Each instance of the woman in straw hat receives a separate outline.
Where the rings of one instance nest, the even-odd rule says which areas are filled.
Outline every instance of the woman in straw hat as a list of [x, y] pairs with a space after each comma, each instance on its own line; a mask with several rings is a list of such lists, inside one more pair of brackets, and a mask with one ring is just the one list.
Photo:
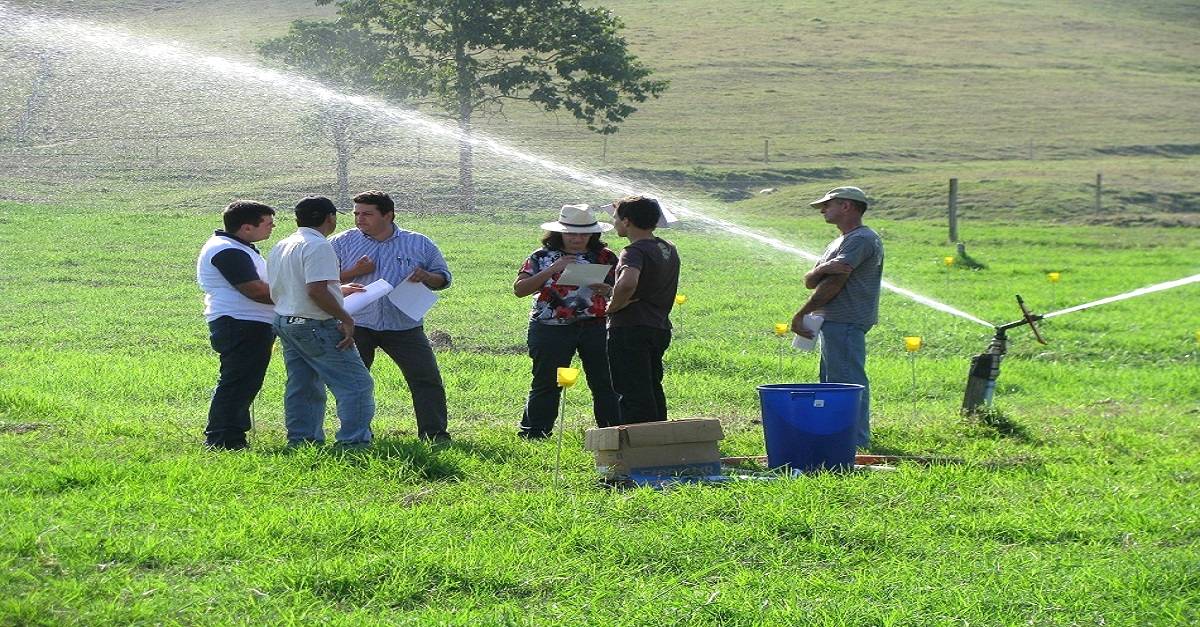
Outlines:
[[[600, 238], [600, 234], [614, 228], [611, 224], [599, 222], [588, 205], [563, 205], [557, 221], [542, 224], [542, 246], [525, 259], [513, 287], [514, 294], [519, 297], [534, 295], [527, 338], [529, 354], [532, 360], [532, 381], [518, 435], [530, 439], [545, 439], [553, 432], [561, 391], [557, 384], [557, 368], [569, 366], [577, 351], [592, 394], [596, 424], [602, 427], [618, 424], [618, 400], [612, 389], [606, 350], [606, 323], [607, 299], [611, 295], [617, 257]], [[557, 282], [568, 265], [576, 263], [608, 265], [609, 269], [603, 282], [584, 286], [561, 285]]]

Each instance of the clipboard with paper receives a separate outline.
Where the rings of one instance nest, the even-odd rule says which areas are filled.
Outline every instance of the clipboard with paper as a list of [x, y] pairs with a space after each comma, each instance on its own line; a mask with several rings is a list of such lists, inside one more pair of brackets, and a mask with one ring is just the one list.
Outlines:
[[556, 281], [557, 285], [572, 286], [585, 286], [603, 283], [614, 266], [606, 264], [574, 263], [567, 266]]

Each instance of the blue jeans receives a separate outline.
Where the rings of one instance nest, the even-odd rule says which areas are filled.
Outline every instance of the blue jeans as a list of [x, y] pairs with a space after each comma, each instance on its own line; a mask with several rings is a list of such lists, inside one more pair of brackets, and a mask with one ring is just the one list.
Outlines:
[[595, 422], [601, 427], [618, 425], [618, 402], [609, 375], [604, 320], [562, 325], [548, 325], [535, 322], [530, 323], [527, 336], [528, 349], [532, 362], [532, 381], [520, 427], [522, 435], [535, 438], [548, 436], [552, 432], [557, 416], [561, 390], [557, 384], [557, 367], [569, 367], [576, 352], [578, 352], [592, 397]]
[[322, 320], [276, 316], [274, 327], [282, 345], [287, 375], [284, 402], [285, 422], [289, 444], [325, 441], [323, 426], [326, 400], [326, 385], [335, 396], [340, 425], [335, 440], [344, 445], [368, 444], [372, 438], [370, 426], [375, 410], [374, 383], [355, 346], [340, 351], [335, 347], [342, 338], [336, 319]]
[[207, 446], [234, 449], [247, 447], [246, 434], [251, 428], [250, 406], [261, 389], [271, 356], [275, 335], [270, 324], [264, 322], [241, 320], [225, 315], [208, 322], [211, 346], [220, 356], [220, 375], [211, 400], [205, 432]]
[[865, 335], [871, 327], [852, 323], [842, 323], [825, 321], [820, 330], [821, 340], [820, 383], [845, 383], [862, 385], [863, 389], [860, 407], [856, 422], [856, 446], [866, 449], [870, 443], [870, 417], [869, 382], [865, 371], [866, 353]]

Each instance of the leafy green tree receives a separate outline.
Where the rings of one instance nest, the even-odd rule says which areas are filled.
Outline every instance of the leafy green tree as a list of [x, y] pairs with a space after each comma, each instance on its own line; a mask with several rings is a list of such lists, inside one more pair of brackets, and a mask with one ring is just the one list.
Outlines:
[[297, 21], [286, 36], [262, 44], [263, 51], [303, 71], [315, 72], [316, 78], [371, 91], [381, 97], [436, 107], [456, 120], [464, 138], [459, 142], [460, 201], [463, 209], [474, 208], [473, 159], [470, 135], [475, 114], [501, 107], [508, 100], [528, 101], [548, 111], [568, 110], [591, 130], [605, 135], [617, 132], [619, 124], [636, 111], [635, 104], [660, 95], [668, 87], [666, 81], [650, 79], [651, 71], [628, 51], [620, 20], [605, 9], [584, 7], [578, 0], [315, 0], [318, 5], [335, 4], [338, 18], [330, 22]]
[[[349, 91], [374, 84], [370, 69], [381, 62], [383, 52], [359, 30], [339, 28], [329, 23], [300, 20], [293, 23], [288, 36], [267, 41], [257, 45], [261, 55], [276, 59], [307, 74], [333, 88]], [[349, 186], [350, 164], [353, 157], [364, 146], [381, 139], [378, 132], [370, 128], [372, 116], [344, 102], [321, 101], [313, 114], [304, 116], [303, 123], [315, 130], [313, 144], [327, 141], [333, 146], [336, 172], [336, 195], [339, 206], [347, 206], [350, 200]], [[392, 98], [406, 98], [406, 93], [386, 94]]]

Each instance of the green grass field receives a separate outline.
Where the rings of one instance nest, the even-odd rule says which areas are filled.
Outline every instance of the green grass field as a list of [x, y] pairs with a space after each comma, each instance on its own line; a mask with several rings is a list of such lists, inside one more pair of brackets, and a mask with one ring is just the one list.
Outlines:
[[[997, 416], [986, 422], [957, 416], [968, 356], [985, 346], [988, 330], [888, 295], [883, 322], [869, 335], [879, 451], [959, 457], [964, 464], [714, 487], [616, 491], [600, 488], [580, 436], [588, 420], [585, 394], [570, 392], [563, 486], [552, 487], [553, 445], [518, 442], [513, 434], [527, 382], [522, 330], [527, 303], [508, 293], [513, 272], [536, 238], [536, 215], [482, 222], [465, 216], [400, 218], [441, 242], [458, 277], [426, 324], [449, 333], [455, 346], [438, 352], [450, 394], [454, 447], [434, 451], [416, 442], [409, 398], [393, 365], [379, 362], [377, 446], [360, 454], [282, 450], [282, 364], [276, 359], [257, 407], [253, 451], [215, 456], [200, 449], [200, 432], [216, 365], [205, 335], [189, 261], [214, 216], [9, 204], [1, 208], [6, 275], [0, 291], [0, 488], [7, 531], [0, 540], [0, 614], [7, 623], [249, 622], [686, 623], [1176, 623], [1197, 620], [1196, 447], [1199, 382], [1192, 287], [1050, 320], [1047, 349], [1018, 332], [998, 390]], [[673, 417], [721, 417], [724, 455], [762, 454], [755, 385], [815, 379], [815, 355], [786, 353], [782, 366], [771, 326], [794, 310], [801, 263], [719, 234], [684, 229], [673, 234], [684, 256], [682, 330], [668, 355], [667, 389]], [[939, 227], [926, 221], [877, 221], [889, 245], [890, 279], [996, 322], [1016, 317], [1010, 293], [1019, 289], [1034, 305], [1051, 300], [1044, 270], [1063, 270], [1055, 302], [1070, 305], [1195, 270], [1196, 242], [1170, 230], [1064, 226], [1053, 232], [1021, 226], [990, 225], [974, 254], [988, 269], [944, 273]], [[796, 243], [821, 241], [830, 228], [806, 216], [774, 222], [801, 231]], [[914, 391], [902, 336], [923, 335]]]
[[[452, 340], [437, 353], [448, 388], [454, 445], [435, 450], [417, 441], [409, 394], [389, 360], [377, 361], [377, 444], [361, 452], [283, 449], [281, 398], [285, 373], [277, 353], [258, 401], [251, 452], [207, 454], [200, 442], [216, 368], [193, 275], [195, 254], [231, 197], [255, 197], [285, 209], [304, 193], [330, 192], [330, 154], [303, 136], [302, 109], [262, 87], [232, 96], [220, 75], [128, 66], [123, 59], [76, 52], [62, 56], [35, 141], [17, 144], [5, 133], [22, 106], [35, 64], [6, 38], [0, 42], [0, 399], [0, 625], [119, 624], [516, 624], [1167, 625], [1200, 623], [1200, 478], [1194, 455], [1200, 440], [1200, 286], [1193, 285], [1048, 320], [1042, 347], [1023, 329], [1013, 332], [992, 415], [974, 419], [958, 415], [970, 357], [986, 347], [992, 331], [888, 293], [869, 341], [875, 451], [952, 458], [960, 463], [722, 485], [623, 490], [602, 488], [581, 438], [590, 418], [584, 389], [569, 392], [561, 485], [554, 485], [554, 444], [520, 442], [514, 434], [529, 381], [523, 331], [529, 303], [510, 294], [513, 275], [560, 203], [611, 201], [609, 195], [482, 155], [479, 215], [439, 213], [454, 194], [453, 149], [391, 127], [356, 158], [351, 186], [392, 189], [423, 211], [398, 213], [399, 222], [438, 241], [456, 276], [426, 323]], [[1200, 14], [1191, 2], [839, 3], [614, 0], [634, 50], [673, 85], [636, 115], [607, 146], [569, 121], [512, 106], [480, 127], [525, 148], [678, 193], [709, 213], [816, 252], [834, 235], [805, 204], [836, 184], [859, 183], [878, 201], [866, 218], [887, 243], [886, 279], [997, 324], [1019, 318], [1014, 293], [1041, 313], [1200, 272], [1198, 154]], [[725, 456], [763, 453], [756, 385], [816, 380], [816, 355], [784, 350], [771, 330], [802, 302], [802, 259], [687, 223], [670, 233], [686, 262], [665, 380], [672, 418], [721, 418]], [[291, 18], [329, 14], [305, 1], [92, 0], [35, 3], [230, 57], [252, 56], [252, 43], [282, 32]], [[961, 237], [982, 268], [944, 267], [946, 181], [960, 179]], [[913, 360], [902, 344], [910, 334], [926, 344]], [[1102, 208], [1094, 209], [1095, 174], [1104, 174]], [[270, 245], [293, 230], [286, 210]]]

